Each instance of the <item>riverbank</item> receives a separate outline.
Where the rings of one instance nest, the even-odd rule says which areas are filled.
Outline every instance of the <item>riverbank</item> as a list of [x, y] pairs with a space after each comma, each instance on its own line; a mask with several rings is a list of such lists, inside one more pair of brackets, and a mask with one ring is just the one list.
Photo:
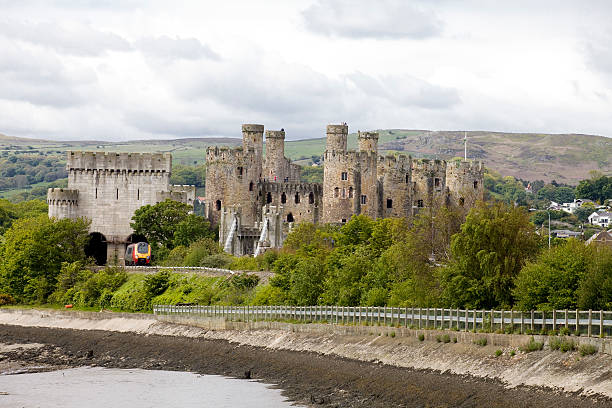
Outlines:
[[[372, 334], [309, 333], [297, 330], [308, 325], [293, 325], [296, 331], [275, 329], [245, 330], [212, 330], [157, 321], [153, 315], [118, 315], [102, 313], [76, 314], [42, 311], [7, 312], [2, 310], [0, 314], [0, 343], [25, 344], [39, 343], [43, 345], [4, 353], [5, 360], [26, 362], [31, 365], [60, 365], [70, 366], [95, 365], [103, 367], [161, 369], [225, 375], [240, 378], [247, 376], [278, 385], [291, 400], [311, 405], [361, 407], [420, 406], [511, 407], [575, 407], [612, 406], [612, 356], [603, 354], [581, 357], [576, 353], [553, 352], [546, 350], [510, 356], [511, 347], [479, 346], [469, 343], [447, 343], [386, 335], [372, 327]], [[495, 357], [496, 349], [502, 349], [503, 355]]]

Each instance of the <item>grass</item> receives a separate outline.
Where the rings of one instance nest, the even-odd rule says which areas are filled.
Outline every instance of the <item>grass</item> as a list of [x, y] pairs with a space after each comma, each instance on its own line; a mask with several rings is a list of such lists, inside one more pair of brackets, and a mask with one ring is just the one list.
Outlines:
[[520, 348], [523, 352], [527, 353], [535, 351], [539, 351], [543, 349], [543, 343], [539, 342], [536, 342], [534, 338], [532, 336], [528, 343], [521, 347]]
[[597, 353], [598, 349], [597, 347], [591, 344], [581, 344], [578, 350], [579, 351], [581, 356], [591, 355]]
[[474, 341], [474, 345], [475, 344], [483, 347], [487, 345], [488, 341], [486, 337], [481, 337]]
[[562, 352], [572, 351], [576, 349], [576, 345], [573, 340], [566, 339], [562, 338], [553, 338], [549, 341], [549, 345], [552, 351], [553, 350], [558, 350]]
[[424, 333], [423, 335], [422, 333], [418, 335], [418, 340], [422, 342], [422, 340], [423, 342], [425, 338]]
[[500, 349], [498, 349], [497, 351], [496, 349], [495, 355], [496, 357], [500, 357], [503, 353], [504, 352]]

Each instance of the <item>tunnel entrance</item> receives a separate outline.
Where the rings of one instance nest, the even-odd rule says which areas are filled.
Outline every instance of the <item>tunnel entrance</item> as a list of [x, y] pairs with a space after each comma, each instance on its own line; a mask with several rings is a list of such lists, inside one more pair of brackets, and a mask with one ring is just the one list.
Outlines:
[[90, 234], [90, 239], [89, 243], [85, 247], [85, 252], [86, 256], [94, 259], [96, 265], [101, 266], [106, 265], [107, 259], [107, 244], [106, 237], [102, 234], [98, 232], [94, 232]]
[[127, 245], [140, 242], [148, 242], [147, 238], [143, 235], [137, 234], [130, 234], [127, 239]]

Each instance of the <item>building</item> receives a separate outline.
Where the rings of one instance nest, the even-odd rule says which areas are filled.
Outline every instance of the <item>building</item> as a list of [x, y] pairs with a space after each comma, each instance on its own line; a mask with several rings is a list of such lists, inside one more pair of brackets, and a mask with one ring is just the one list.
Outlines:
[[607, 228], [608, 226], [612, 224], [612, 213], [604, 210], [601, 210], [594, 212], [588, 217], [588, 221], [590, 224], [597, 225], [603, 228]]
[[356, 214], [364, 214], [374, 218], [397, 217], [410, 217], [422, 209], [437, 203], [468, 208], [484, 196], [482, 162], [430, 160], [417, 160], [405, 155], [378, 155], [378, 132], [358, 132], [358, 148], [354, 150], [347, 149], [348, 125], [327, 125], [323, 183], [301, 183], [300, 168], [284, 156], [285, 130], [265, 132], [266, 150], [264, 155], [264, 125], [246, 124], [242, 126], [243, 146], [237, 148], [221, 147], [208, 147], [207, 152], [205, 214], [212, 223], [219, 225], [220, 241], [226, 251], [235, 255], [258, 254], [268, 248], [280, 247], [294, 223], [304, 222], [317, 223], [344, 223]]
[[136, 209], [148, 204], [155, 204], [168, 198], [193, 205], [195, 194], [195, 186], [174, 186], [169, 183], [172, 165], [172, 158], [170, 154], [83, 152], [69, 151], [67, 155], [68, 188], [52, 188], [48, 190], [47, 199], [50, 217], [61, 218], [73, 218], [85, 217], [91, 221], [90, 229], [92, 240], [87, 249], [88, 254], [94, 257], [98, 264], [113, 263], [123, 264], [125, 248], [127, 244], [144, 240], [144, 237], [135, 236], [130, 226], [131, 219]]
[[594, 244], [608, 246], [612, 248], [612, 231], [605, 231], [605, 230], [595, 234], [590, 238], [588, 239], [586, 243], [590, 245], [590, 244]]

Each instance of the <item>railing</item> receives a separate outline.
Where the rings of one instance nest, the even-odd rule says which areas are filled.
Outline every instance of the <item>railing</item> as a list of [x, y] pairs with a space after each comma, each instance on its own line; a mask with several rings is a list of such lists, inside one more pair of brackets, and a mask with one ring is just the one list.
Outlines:
[[153, 312], [157, 315], [180, 315], [216, 317], [236, 321], [259, 321], [266, 320], [289, 321], [307, 323], [323, 323], [357, 325], [379, 325], [420, 329], [446, 329], [464, 331], [473, 331], [532, 334], [545, 334], [551, 331], [577, 335], [608, 337], [612, 336], [612, 311], [589, 311], [571, 310], [533, 311], [526, 312], [510, 310], [473, 310], [430, 308], [364, 307], [324, 306], [206, 306], [153, 305]]

